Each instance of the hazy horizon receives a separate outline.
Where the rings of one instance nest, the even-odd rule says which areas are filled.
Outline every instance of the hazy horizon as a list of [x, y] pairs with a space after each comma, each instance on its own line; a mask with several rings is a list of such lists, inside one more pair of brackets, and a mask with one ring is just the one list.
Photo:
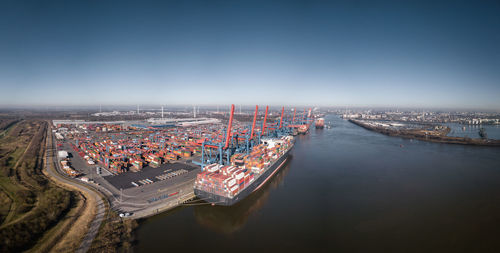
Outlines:
[[496, 1], [420, 1], [412, 4], [395, 1], [320, 1], [218, 1], [209, 3], [204, 1], [87, 2], [57, 1], [1, 1], [0, 6], [0, 29], [4, 32], [0, 44], [0, 108], [22, 106], [79, 106], [155, 104], [201, 104], [292, 105], [406, 108], [468, 108], [472, 110], [500, 110], [500, 35], [500, 2]]
[[[185, 109], [192, 112], [194, 106], [203, 110], [214, 110], [218, 108], [222, 112], [230, 110], [231, 104], [235, 105], [237, 112], [241, 105], [241, 109], [247, 111], [253, 111], [256, 105], [258, 105], [260, 113], [264, 111], [266, 106], [271, 110], [279, 110], [283, 107], [287, 110], [291, 111], [295, 108], [303, 109], [312, 109], [316, 108], [322, 110], [377, 110], [375, 111], [386, 110], [415, 111], [453, 112], [475, 112], [500, 113], [500, 109], [484, 108], [449, 107], [423, 107], [401, 106], [381, 106], [359, 105], [323, 105], [287, 104], [242, 104], [228, 103], [230, 104], [139, 104], [140, 111], [160, 111], [162, 106], [166, 112], [170, 109]], [[115, 111], [137, 111], [137, 104], [102, 104], [98, 105], [94, 104], [90, 105], [0, 105], [0, 110], [24, 110], [47, 111], [96, 111], [108, 112]]]

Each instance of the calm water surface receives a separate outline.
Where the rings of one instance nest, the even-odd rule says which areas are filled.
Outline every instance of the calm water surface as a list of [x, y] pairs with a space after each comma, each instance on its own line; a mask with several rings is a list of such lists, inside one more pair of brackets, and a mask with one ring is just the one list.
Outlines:
[[500, 148], [489, 148], [421, 142], [386, 136], [366, 130], [332, 115], [326, 117], [326, 122], [332, 122], [332, 129], [314, 130], [308, 136], [299, 136], [291, 158], [284, 169], [263, 188], [235, 206], [223, 207], [204, 205], [184, 207], [144, 220], [138, 229], [136, 252], [194, 251], [201, 252], [415, 252], [500, 252]]
[[488, 138], [500, 140], [500, 125], [467, 125], [455, 123], [450, 123], [446, 125], [452, 129], [448, 135], [450, 136], [465, 137], [467, 137], [465, 136], [472, 138], [480, 138], [479, 132], [481, 128], [484, 128], [486, 133], [487, 133]]

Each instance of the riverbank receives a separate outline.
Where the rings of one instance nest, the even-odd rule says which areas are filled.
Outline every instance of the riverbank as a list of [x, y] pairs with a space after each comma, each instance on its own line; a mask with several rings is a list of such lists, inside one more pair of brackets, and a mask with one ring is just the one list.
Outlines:
[[450, 130], [448, 127], [446, 130], [436, 131], [430, 131], [419, 129], [392, 129], [388, 127], [380, 126], [371, 124], [359, 120], [349, 119], [348, 121], [366, 129], [387, 135], [392, 136], [405, 138], [410, 139], [415, 139], [425, 141], [438, 143], [455, 144], [467, 145], [490, 146], [500, 146], [500, 140], [485, 139], [462, 137], [457, 137], [447, 136]]

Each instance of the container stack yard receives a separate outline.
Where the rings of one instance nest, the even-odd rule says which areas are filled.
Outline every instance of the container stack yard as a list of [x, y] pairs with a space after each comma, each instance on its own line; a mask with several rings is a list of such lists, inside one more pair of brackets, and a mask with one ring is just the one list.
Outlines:
[[212, 132], [212, 127], [194, 127], [181, 130], [175, 128], [153, 131], [149, 130], [145, 131], [115, 132], [100, 133], [87, 131], [79, 134], [75, 134], [71, 137], [74, 142], [73, 147], [77, 153], [91, 163], [98, 163], [112, 172], [117, 174], [129, 171], [140, 171], [144, 166], [158, 167], [162, 164], [188, 158], [195, 156], [201, 152], [200, 145], [204, 137]]

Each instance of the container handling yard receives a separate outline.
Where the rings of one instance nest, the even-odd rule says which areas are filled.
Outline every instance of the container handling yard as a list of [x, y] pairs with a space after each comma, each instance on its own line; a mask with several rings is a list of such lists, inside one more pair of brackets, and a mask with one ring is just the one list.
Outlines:
[[294, 144], [294, 135], [307, 133], [314, 120], [311, 109], [298, 114], [296, 108], [285, 114], [284, 107], [272, 117], [267, 106], [263, 114], [259, 114], [259, 109], [256, 105], [252, 122], [238, 121], [234, 119], [234, 104], [223, 120], [206, 118], [200, 119], [150, 119], [142, 121], [111, 121], [103, 122], [74, 120], [54, 120], [52, 131], [57, 143], [58, 169], [60, 173], [92, 185], [107, 197], [112, 208], [120, 213], [122, 217], [140, 218], [150, 216], [183, 204], [191, 200], [204, 201], [213, 205], [233, 205], [261, 187], [283, 166]]

